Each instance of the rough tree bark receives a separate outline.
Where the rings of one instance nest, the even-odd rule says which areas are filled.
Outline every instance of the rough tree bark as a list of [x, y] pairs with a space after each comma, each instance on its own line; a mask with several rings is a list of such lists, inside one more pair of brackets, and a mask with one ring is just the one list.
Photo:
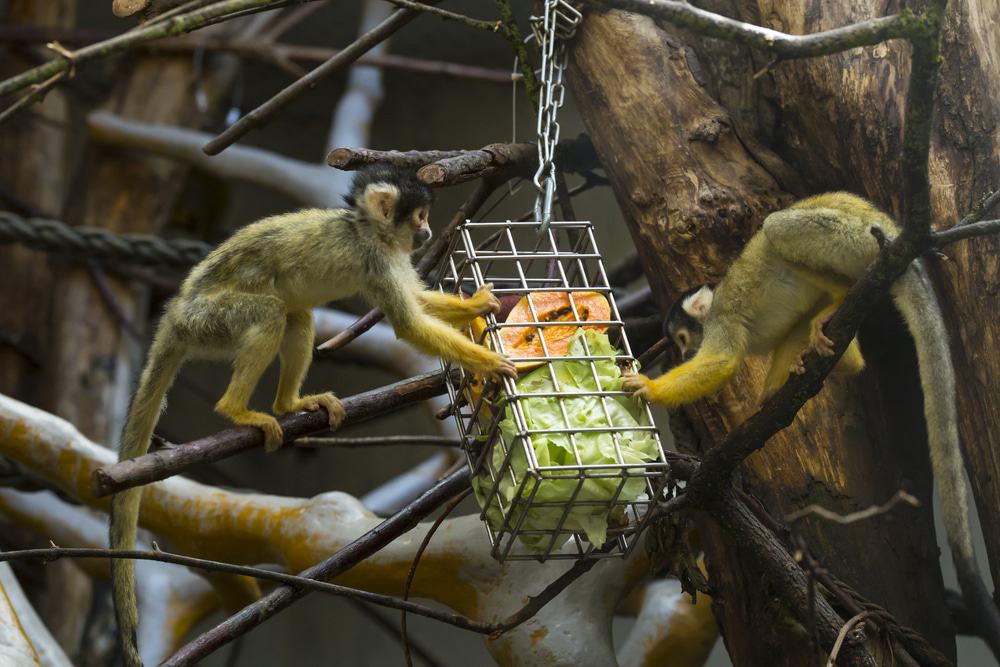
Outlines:
[[[841, 172], [801, 182], [802, 165], [765, 147], [760, 126], [781, 123], [772, 99], [759, 99], [752, 74], [756, 63], [732, 55], [732, 45], [712, 43], [713, 52], [731, 51], [713, 67], [740, 62], [738, 71], [725, 70], [731, 79], [746, 79], [744, 91], [713, 72], [679, 32], [634, 15], [614, 11], [588, 13], [572, 50], [569, 83], [624, 213], [648, 277], [661, 306], [666, 306], [683, 288], [717, 278], [766, 214], [807, 190], [830, 189], [863, 182], [838, 180], [838, 173], [875, 176], [885, 170], [877, 164], [854, 165], [867, 149], [845, 154]], [[776, 516], [813, 502], [843, 513], [884, 501], [903, 485], [921, 498], [930, 499], [931, 487], [923, 441], [912, 363], [900, 341], [905, 335], [893, 316], [886, 316], [889, 325], [866, 331], [862, 343], [872, 366], [863, 376], [846, 381], [831, 380], [791, 425], [744, 465], [744, 482]], [[796, 526], [823, 564], [868, 597], [888, 607], [903, 622], [920, 630], [939, 650], [954, 656], [954, 646], [945, 607], [929, 502], [921, 510], [908, 508], [847, 527], [808, 520]], [[807, 634], [774, 605], [767, 583], [746, 569], [738, 547], [707, 520], [699, 525], [706, 548], [716, 614], [735, 665], [800, 665], [816, 663]], [[700, 401], [689, 410], [702, 445], [708, 448], [754, 408], [762, 374], [761, 363], [750, 364], [717, 400]], [[820, 109], [812, 109], [804, 86], [786, 93], [785, 114], [797, 113], [802, 125], [827, 127]], [[830, 144], [818, 143], [803, 129], [789, 149], [822, 165]], [[871, 59], [854, 52], [822, 67], [832, 72], [850, 71], [860, 83]], [[795, 32], [817, 30], [820, 25], [793, 23], [774, 27]], [[905, 72], [890, 68], [892, 84], [904, 91]], [[874, 117], [892, 105], [870, 102], [869, 115]], [[844, 126], [832, 124], [829, 134], [853, 127], [850, 117]], [[778, 66], [809, 67], [811, 60]], [[772, 94], [776, 84], [767, 81], [760, 86]], [[842, 104], [849, 109], [856, 99], [848, 95]], [[732, 114], [717, 99], [734, 104]], [[878, 200], [881, 188], [866, 193]], [[887, 146], [884, 156], [897, 155]]]

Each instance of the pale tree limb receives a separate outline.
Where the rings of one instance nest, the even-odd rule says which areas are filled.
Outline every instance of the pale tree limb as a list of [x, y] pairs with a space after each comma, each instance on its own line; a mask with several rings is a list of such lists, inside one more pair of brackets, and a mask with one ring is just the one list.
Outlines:
[[644, 588], [640, 609], [631, 632], [618, 654], [618, 667], [642, 667], [668, 661], [672, 665], [678, 665], [682, 662], [689, 665], [703, 665], [717, 641], [719, 633], [711, 608], [711, 600], [707, 595], [699, 594], [695, 603], [689, 595], [681, 591], [680, 583], [675, 579], [659, 579], [651, 582]]
[[[210, 613], [218, 608], [219, 598], [207, 581], [187, 570], [153, 562], [137, 563], [137, 598], [143, 622], [139, 629], [139, 644], [146, 664], [157, 664], [166, 657], [187, 634]], [[0, 514], [19, 525], [28, 527], [40, 537], [60, 543], [102, 549], [108, 545], [106, 515], [61, 500], [50, 492], [26, 493], [0, 488]], [[86, 573], [99, 579], [107, 579], [109, 572], [106, 561], [78, 561]], [[137, 548], [148, 548], [148, 542], [141, 538]]]
[[[146, 487], [141, 515], [142, 524], [185, 554], [245, 565], [278, 560], [288, 571], [301, 571], [337, 551], [381, 522], [347, 494], [333, 492], [306, 499], [224, 491], [177, 477]], [[497, 563], [490, 557], [485, 530], [476, 514], [447, 520], [430, 543], [413, 584], [413, 596], [437, 600], [465, 616], [485, 622], [497, 622], [522, 608], [526, 596], [537, 595], [568, 570], [565, 561]], [[562, 664], [614, 664], [610, 619], [621, 598], [644, 577], [649, 567], [641, 544], [628, 559], [606, 559], [517, 628], [489, 641], [487, 646], [502, 666], [554, 654]], [[106, 509], [106, 500], [93, 497], [88, 482], [94, 470], [115, 460], [111, 452], [87, 440], [67, 422], [12, 399], [0, 395], [0, 453], [14, 459], [90, 507]], [[398, 595], [427, 524], [415, 526], [405, 540], [395, 540], [339, 576], [337, 583], [382, 594]], [[587, 642], [557, 631], [571, 620]]]
[[683, 0], [585, 0], [587, 4], [599, 7], [609, 7], [646, 15], [689, 30], [699, 35], [730, 41], [757, 49], [787, 59], [810, 57], [832, 54], [863, 46], [869, 46], [893, 39], [905, 38], [914, 32], [913, 17], [902, 14], [876, 18], [855, 24], [809, 35], [793, 35], [736, 20], [700, 8]]
[[1, 563], [0, 568], [0, 664], [11, 667], [72, 667], [72, 663], [45, 626], [24, 593], [8, 563]]

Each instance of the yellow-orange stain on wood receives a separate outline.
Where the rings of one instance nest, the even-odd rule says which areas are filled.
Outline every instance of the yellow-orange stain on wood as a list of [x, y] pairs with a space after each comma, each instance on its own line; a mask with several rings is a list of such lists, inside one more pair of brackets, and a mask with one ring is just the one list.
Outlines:
[[532, 646], [534, 647], [548, 635], [549, 631], [547, 627], [542, 627], [531, 633], [530, 638]]

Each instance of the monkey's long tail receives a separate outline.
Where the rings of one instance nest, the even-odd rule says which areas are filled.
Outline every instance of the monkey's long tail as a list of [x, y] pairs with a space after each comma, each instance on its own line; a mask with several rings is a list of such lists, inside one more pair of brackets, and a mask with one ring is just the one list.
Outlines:
[[[163, 323], [153, 342], [123, 430], [119, 455], [119, 461], [145, 454], [148, 450], [150, 439], [163, 407], [165, 396], [185, 358], [185, 347], [178, 342], [169, 324]], [[128, 667], [143, 667], [137, 643], [138, 616], [134, 562], [126, 559], [111, 559], [111, 569], [114, 605], [122, 643], [124, 665]], [[135, 544], [142, 488], [132, 488], [115, 494], [111, 503], [109, 541], [112, 549], [133, 549]]]
[[914, 339], [924, 400], [929, 447], [933, 472], [941, 499], [943, 518], [953, 559], [963, 596], [970, 612], [969, 616], [995, 656], [1000, 660], [1000, 610], [989, 593], [983, 580], [974, 554], [969, 517], [969, 499], [958, 432], [954, 373], [943, 316], [932, 285], [920, 263], [916, 261], [895, 284], [892, 291], [894, 302], [902, 314]]

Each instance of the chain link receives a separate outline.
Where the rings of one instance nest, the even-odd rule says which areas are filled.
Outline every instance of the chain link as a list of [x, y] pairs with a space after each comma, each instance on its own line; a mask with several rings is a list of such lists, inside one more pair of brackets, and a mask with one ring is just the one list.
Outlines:
[[565, 99], [564, 75], [567, 59], [566, 41], [573, 37], [582, 17], [581, 13], [565, 0], [545, 0], [543, 14], [530, 19], [533, 35], [541, 54], [541, 67], [539, 79], [541, 86], [536, 130], [539, 159], [539, 165], [532, 181], [539, 192], [535, 205], [535, 215], [539, 223], [540, 234], [546, 232], [552, 219], [552, 207], [555, 190], [555, 152], [560, 136], [560, 126], [557, 120], [557, 114]]

